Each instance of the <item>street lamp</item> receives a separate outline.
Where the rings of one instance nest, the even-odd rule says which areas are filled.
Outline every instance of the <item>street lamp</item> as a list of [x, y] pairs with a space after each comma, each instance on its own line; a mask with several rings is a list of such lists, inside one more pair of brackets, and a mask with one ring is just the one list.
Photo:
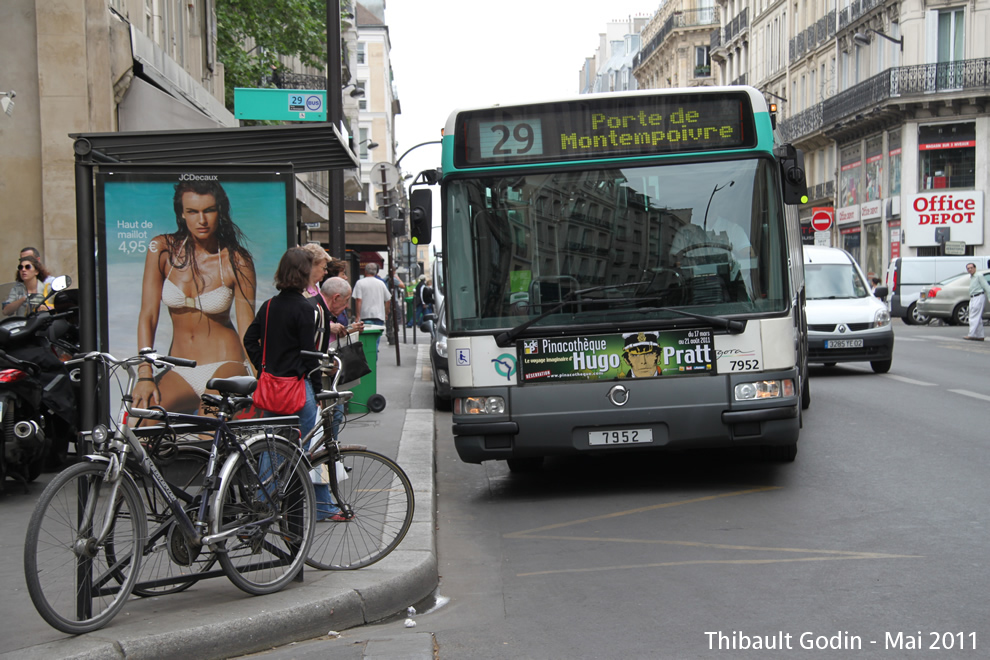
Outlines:
[[[867, 30], [887, 40], [899, 45], [902, 52], [903, 52], [903, 35], [898, 40], [882, 32], [872, 28], [864, 28]], [[867, 46], [872, 42], [868, 35], [861, 32], [856, 32], [853, 36], [853, 42], [858, 46]]]
[[365, 92], [363, 88], [359, 86], [355, 83], [350, 83], [342, 87], [342, 92], [350, 87], [355, 88], [349, 92], [349, 96], [356, 99], [362, 98], [365, 96]]

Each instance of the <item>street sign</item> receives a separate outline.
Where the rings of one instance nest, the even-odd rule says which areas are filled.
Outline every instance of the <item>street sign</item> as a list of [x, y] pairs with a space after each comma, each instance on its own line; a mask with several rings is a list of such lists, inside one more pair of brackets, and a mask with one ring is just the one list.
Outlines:
[[239, 119], [288, 121], [314, 121], [325, 122], [327, 119], [326, 90], [303, 90], [235, 88], [235, 116]]
[[831, 228], [833, 220], [833, 209], [830, 207], [822, 207], [818, 208], [814, 208], [811, 224], [813, 229], [817, 231], [827, 231]]
[[371, 167], [371, 175], [370, 179], [372, 184], [375, 185], [388, 187], [397, 185], [399, 181], [399, 174], [398, 170], [394, 164], [386, 162], [376, 162]]

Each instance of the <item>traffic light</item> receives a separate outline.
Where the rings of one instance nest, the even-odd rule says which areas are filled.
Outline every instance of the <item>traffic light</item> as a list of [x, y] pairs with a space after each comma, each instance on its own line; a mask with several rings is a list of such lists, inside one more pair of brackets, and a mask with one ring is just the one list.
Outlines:
[[410, 239], [413, 244], [427, 244], [431, 243], [432, 225], [432, 193], [430, 189], [423, 188], [411, 192], [410, 199], [410, 208], [409, 221]]

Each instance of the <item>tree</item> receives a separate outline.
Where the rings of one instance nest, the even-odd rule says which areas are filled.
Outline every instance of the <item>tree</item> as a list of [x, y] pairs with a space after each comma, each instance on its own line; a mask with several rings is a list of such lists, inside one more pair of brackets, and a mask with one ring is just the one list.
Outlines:
[[[325, 70], [327, 61], [326, 38], [326, 0], [216, 0], [217, 28], [217, 53], [219, 61], [224, 64], [226, 106], [233, 112], [235, 87], [259, 87], [264, 76], [270, 76], [280, 65], [279, 56], [298, 57], [303, 64]], [[341, 13], [349, 6], [348, 0], [340, 0]]]

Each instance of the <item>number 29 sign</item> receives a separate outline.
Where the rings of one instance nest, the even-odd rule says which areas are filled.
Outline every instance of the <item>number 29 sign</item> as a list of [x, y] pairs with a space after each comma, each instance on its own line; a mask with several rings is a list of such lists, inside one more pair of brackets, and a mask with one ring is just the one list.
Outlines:
[[538, 156], [543, 154], [542, 129], [540, 119], [530, 120], [523, 119], [495, 122], [479, 122], [481, 157], [486, 158], [494, 158], [523, 155]]

